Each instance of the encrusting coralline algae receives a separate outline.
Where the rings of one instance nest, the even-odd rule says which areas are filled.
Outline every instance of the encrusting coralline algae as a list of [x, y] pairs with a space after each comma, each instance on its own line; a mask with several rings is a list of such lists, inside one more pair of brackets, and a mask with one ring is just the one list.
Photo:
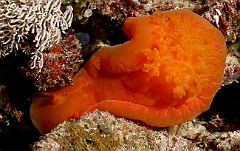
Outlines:
[[64, 122], [51, 131], [52, 132], [42, 136], [40, 141], [36, 142], [31, 146], [31, 150], [35, 151], [48, 150], [69, 150], [67, 151], [76, 150], [80, 151], [83, 150], [91, 150], [89, 151], [98, 150], [110, 151], [135, 150], [154, 150], [169, 151], [167, 150], [180, 151], [190, 150], [193, 151], [201, 151], [209, 149], [227, 151], [240, 149], [240, 131], [226, 132], [221, 133], [219, 132], [210, 133], [206, 128], [203, 121], [195, 120], [182, 124], [176, 135], [176, 131], [171, 134], [164, 129], [160, 129], [148, 126], [142, 123], [137, 124], [125, 119], [116, 117], [107, 112], [95, 111], [92, 113], [86, 114], [78, 120], [72, 120], [68, 122]]
[[107, 112], [94, 111], [93, 113], [86, 114], [79, 120], [72, 120], [68, 122], [64, 122], [57, 127], [50, 133], [43, 136], [40, 141], [32, 145], [32, 150], [36, 151], [47, 150], [88, 150], [120, 151], [123, 150], [178, 150], [200, 150], [200, 148], [196, 147], [193, 143], [181, 137], [177, 136], [173, 134], [169, 134], [166, 130], [161, 130], [155, 131], [152, 129], [140, 126], [130, 121], [120, 118], [115, 117]]
[[[74, 74], [78, 71], [83, 62], [82, 55], [81, 53], [82, 49], [81, 45], [78, 40], [72, 33], [68, 33], [64, 35], [59, 44], [57, 44], [50, 49], [50, 52], [44, 53], [43, 54], [43, 61], [44, 63], [42, 68], [39, 68], [38, 66], [33, 69], [26, 68], [26, 75], [31, 77], [34, 79], [35, 83], [39, 90], [44, 90], [56, 87], [63, 87], [65, 86], [73, 83], [73, 79], [72, 78]], [[30, 60], [30, 64], [34, 64], [34, 60]], [[38, 71], [41, 70], [41, 72]]]

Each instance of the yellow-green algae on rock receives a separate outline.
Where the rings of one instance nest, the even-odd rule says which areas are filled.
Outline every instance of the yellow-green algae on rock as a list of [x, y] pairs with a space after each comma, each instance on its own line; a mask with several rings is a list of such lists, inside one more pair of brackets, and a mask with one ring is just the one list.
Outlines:
[[[94, 151], [98, 150], [101, 151], [114, 151], [118, 150], [121, 151], [126, 150], [130, 151], [135, 150], [135, 151], [144, 150], [159, 150], [163, 151], [168, 150], [192, 150], [196, 151], [211, 150], [223, 150], [225, 151], [240, 150], [240, 130], [235, 131], [215, 132], [210, 132], [208, 127], [212, 124], [206, 125], [206, 121], [197, 120], [197, 119], [182, 124], [178, 130], [177, 136], [174, 134], [170, 134], [164, 129], [154, 128], [135, 121], [135, 123], [126, 119], [115, 117], [109, 113], [95, 110], [93, 113], [85, 114], [80, 120], [72, 120], [68, 122], [64, 122], [54, 129], [51, 133], [41, 136], [40, 140], [31, 146], [31, 149], [35, 151], [55, 150], [79, 151], [83, 150]], [[211, 123], [219, 124], [219, 120], [224, 120], [218, 116], [213, 117], [212, 121], [208, 121]], [[175, 131], [177, 126], [174, 127]]]
[[181, 137], [170, 134], [164, 129], [160, 130], [153, 130], [153, 127], [142, 127], [137, 124], [123, 118], [119, 118], [114, 116], [107, 112], [102, 112], [97, 110], [92, 113], [86, 114], [79, 120], [72, 120], [68, 122], [64, 122], [54, 129], [49, 133], [41, 137], [41, 140], [32, 145], [32, 150], [38, 151], [43, 150], [88, 150], [93, 151], [97, 150], [101, 151], [130, 150], [202, 150], [197, 147], [191, 142]]

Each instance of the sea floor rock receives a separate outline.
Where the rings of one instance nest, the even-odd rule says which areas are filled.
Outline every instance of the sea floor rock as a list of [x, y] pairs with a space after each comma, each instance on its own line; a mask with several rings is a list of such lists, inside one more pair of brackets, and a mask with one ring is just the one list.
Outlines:
[[[49, 133], [41, 137], [39, 141], [34, 143], [30, 148], [35, 151], [52, 150], [87, 150], [91, 151], [98, 150], [103, 150], [107, 151], [116, 150], [162, 150], [160, 151], [169, 150], [194, 150], [198, 151], [205, 150], [222, 150], [226, 151], [235, 150], [240, 150], [240, 132], [239, 130], [231, 132], [230, 131], [222, 132], [210, 132], [207, 128], [206, 122], [196, 119], [174, 127], [170, 133], [167, 129], [148, 126], [141, 122], [137, 121], [130, 121], [123, 118], [116, 117], [107, 112], [95, 110], [93, 113], [85, 114], [80, 120], [72, 120], [68, 122], [64, 122], [58, 126]], [[216, 124], [222, 121], [217, 116], [216, 119], [212, 119], [212, 121], [219, 121], [214, 124]]]
[[106, 151], [115, 150], [187, 150], [202, 150], [198, 147], [194, 143], [180, 136], [173, 134], [168, 133], [165, 129], [161, 129], [157, 128], [154, 131], [154, 127], [146, 126], [148, 127], [140, 126], [144, 123], [133, 122], [122, 118], [116, 117], [107, 112], [103, 112], [96, 110], [92, 113], [86, 114], [80, 119], [78, 120], [72, 120], [68, 122], [64, 122], [54, 129], [53, 128], [52, 132], [42, 136], [40, 141], [36, 142], [32, 145], [32, 150], [38, 151], [43, 150], [102, 150]]

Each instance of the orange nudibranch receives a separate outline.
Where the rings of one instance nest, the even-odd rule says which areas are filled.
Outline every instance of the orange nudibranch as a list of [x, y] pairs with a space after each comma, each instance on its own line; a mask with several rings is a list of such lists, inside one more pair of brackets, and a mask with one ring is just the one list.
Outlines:
[[220, 31], [203, 18], [192, 12], [187, 10], [173, 10], [164, 12], [158, 11], [151, 16], [131, 17], [124, 22], [123, 29], [130, 40], [122, 44], [99, 49], [73, 78], [75, 84], [47, 91], [39, 92], [34, 95], [31, 107], [31, 118], [33, 123], [41, 133], [46, 133], [65, 120], [80, 118], [85, 113], [94, 111], [96, 109], [103, 111], [107, 111], [117, 116], [142, 121], [149, 125], [161, 127], [166, 127], [185, 122], [191, 120], [209, 108], [213, 98], [218, 90], [223, 78], [223, 73], [226, 56], [226, 46], [224, 38]]

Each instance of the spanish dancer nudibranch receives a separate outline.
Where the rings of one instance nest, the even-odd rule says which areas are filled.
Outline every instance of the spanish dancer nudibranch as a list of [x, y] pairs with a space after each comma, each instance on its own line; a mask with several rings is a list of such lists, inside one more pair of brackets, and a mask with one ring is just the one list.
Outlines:
[[99, 49], [73, 78], [74, 84], [61, 88], [39, 92], [34, 95], [30, 113], [32, 121], [42, 134], [47, 133], [52, 129], [65, 120], [73, 118], [78, 119], [85, 113], [94, 111], [96, 109], [103, 111], [107, 111], [117, 116], [143, 121], [147, 124], [160, 127], [166, 127], [185, 122], [191, 120], [209, 108], [213, 98], [218, 90], [223, 78], [224, 65], [226, 57], [226, 46], [224, 38], [220, 31], [218, 30], [206, 20], [191, 11], [185, 10], [173, 10], [164, 12], [158, 11], [150, 16], [146, 16], [129, 18], [124, 22], [123, 29], [130, 40], [123, 44]]

